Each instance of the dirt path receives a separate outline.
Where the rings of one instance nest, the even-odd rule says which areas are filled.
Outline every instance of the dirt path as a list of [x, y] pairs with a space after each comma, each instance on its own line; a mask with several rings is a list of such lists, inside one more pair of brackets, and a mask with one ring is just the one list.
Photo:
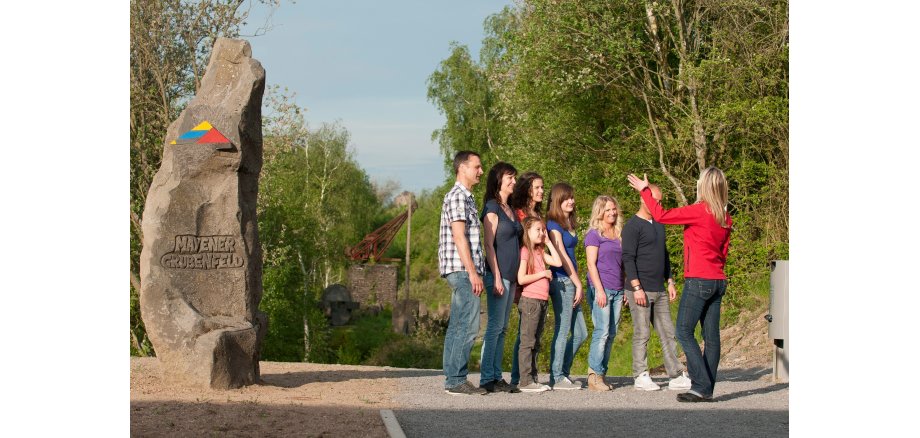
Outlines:
[[185, 388], [171, 388], [163, 385], [159, 376], [159, 364], [155, 358], [131, 358], [131, 436], [312, 436], [353, 436], [386, 437], [386, 431], [378, 410], [392, 408], [398, 378], [418, 373], [412, 370], [393, 371], [385, 367], [373, 367], [300, 363], [261, 362], [262, 384], [230, 391], [216, 391]]
[[[494, 394], [484, 397], [457, 398], [445, 395], [442, 388], [443, 378], [440, 370], [419, 370], [382, 367], [270, 362], [261, 362], [263, 384], [227, 391], [166, 387], [159, 378], [159, 364], [155, 358], [131, 358], [131, 436], [298, 436], [319, 437], [350, 436], [386, 437], [387, 433], [379, 413], [380, 409], [393, 409], [408, 436], [459, 435], [480, 436], [502, 430], [505, 435], [533, 433], [528, 422], [518, 424], [513, 421], [524, 407], [531, 413], [527, 418], [544, 418], [546, 422], [543, 432], [551, 432], [553, 426], [568, 425], [588, 437], [605, 430], [615, 416], [623, 425], [641, 416], [658, 427], [659, 437], [693, 430], [708, 436], [736, 433], [745, 436], [788, 435], [788, 384], [773, 384], [771, 377], [772, 346], [767, 338], [767, 324], [761, 315], [742, 315], [746, 324], [722, 330], [723, 353], [717, 391], [717, 403], [694, 406], [674, 403], [674, 392], [640, 393], [631, 389], [631, 377], [613, 378], [620, 388], [608, 394], [590, 394], [586, 390], [540, 394]], [[716, 431], [705, 418], [717, 419], [724, 427]], [[652, 370], [660, 384], [664, 381], [663, 370]], [[619, 432], [648, 432], [649, 428], [624, 429]], [[458, 421], [457, 412], [464, 412], [463, 421]], [[671, 421], [655, 422], [665, 416]]]

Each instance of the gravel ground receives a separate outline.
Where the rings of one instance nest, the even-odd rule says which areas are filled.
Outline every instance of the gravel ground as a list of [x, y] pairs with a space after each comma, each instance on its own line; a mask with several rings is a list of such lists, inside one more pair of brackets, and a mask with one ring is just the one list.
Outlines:
[[[407, 437], [560, 436], [633, 436], [656, 437], [685, 436], [788, 436], [788, 384], [774, 384], [766, 367], [722, 369], [716, 389], [716, 403], [677, 403], [675, 391], [642, 392], [633, 390], [631, 377], [611, 378], [617, 389], [607, 393], [581, 391], [557, 391], [535, 394], [490, 394], [486, 396], [451, 396], [444, 393], [442, 371], [357, 366], [262, 362], [263, 384], [229, 391], [166, 387], [160, 380], [156, 358], [131, 358], [131, 436], [139, 436], [378, 436], [387, 436], [378, 410], [392, 408]], [[667, 384], [664, 375], [653, 379], [660, 384]], [[478, 383], [478, 374], [469, 375], [470, 380]]]
[[196, 388], [173, 387], [164, 384], [160, 376], [160, 363], [154, 358], [131, 358], [131, 402], [130, 435], [139, 437], [232, 436], [267, 437], [272, 436], [343, 437], [388, 437], [379, 413], [380, 409], [393, 409], [392, 399], [397, 390], [399, 379], [413, 376], [437, 374], [436, 370], [419, 371], [376, 367], [298, 363], [260, 362], [263, 384], [225, 391]]
[[[767, 362], [773, 347], [766, 342], [766, 325], [757, 318], [748, 318], [749, 325], [723, 331], [723, 357], [715, 395], [716, 403], [677, 403], [675, 391], [644, 392], [632, 390], [632, 377], [610, 377], [617, 389], [607, 393], [581, 391], [557, 391], [535, 394], [492, 394], [485, 396], [451, 396], [444, 393], [442, 371], [362, 366], [261, 362], [263, 384], [223, 392], [197, 388], [178, 388], [165, 386], [159, 376], [159, 364], [155, 358], [131, 358], [131, 436], [234, 436], [387, 437], [379, 410], [392, 409], [407, 437], [559, 436], [565, 438], [601, 436], [684, 437], [688, 436], [731, 437], [789, 436], [788, 384], [773, 384]], [[666, 385], [667, 378], [655, 370], [652, 376], [657, 383]], [[470, 374], [469, 381], [478, 383], [479, 374]]]
[[[715, 403], [680, 403], [676, 401], [677, 391], [664, 390], [651, 392], [633, 390], [631, 377], [608, 377], [616, 387], [612, 392], [600, 393], [584, 390], [513, 394], [495, 393], [484, 396], [450, 396], [443, 391], [443, 376], [424, 376], [401, 378], [393, 410], [407, 437], [455, 436], [460, 437], [506, 436], [510, 437], [557, 436], [627, 436], [662, 437], [694, 436], [759, 437], [789, 436], [788, 384], [774, 384], [768, 368], [721, 369], [715, 392]], [[667, 376], [652, 376], [655, 382], [666, 386]], [[478, 374], [470, 374], [469, 381], [478, 383]]]

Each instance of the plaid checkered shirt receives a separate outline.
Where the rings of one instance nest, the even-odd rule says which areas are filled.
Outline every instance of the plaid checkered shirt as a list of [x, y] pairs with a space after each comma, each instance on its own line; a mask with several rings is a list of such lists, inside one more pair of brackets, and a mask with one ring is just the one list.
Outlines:
[[440, 231], [438, 257], [440, 274], [444, 276], [453, 272], [465, 270], [451, 232], [451, 223], [455, 221], [466, 221], [465, 235], [469, 243], [472, 262], [478, 274], [482, 275], [484, 271], [484, 258], [480, 241], [481, 229], [477, 208], [470, 191], [458, 181], [444, 197], [440, 219]]

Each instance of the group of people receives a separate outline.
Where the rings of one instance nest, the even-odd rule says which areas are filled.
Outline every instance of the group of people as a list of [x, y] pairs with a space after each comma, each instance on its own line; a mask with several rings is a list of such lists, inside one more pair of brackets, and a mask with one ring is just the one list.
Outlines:
[[[543, 213], [544, 179], [535, 172], [518, 173], [513, 165], [499, 161], [487, 173], [485, 199], [481, 215], [470, 192], [484, 174], [479, 154], [461, 150], [453, 159], [456, 183], [445, 196], [440, 219], [439, 270], [452, 289], [449, 326], [445, 338], [443, 357], [446, 393], [454, 395], [487, 394], [491, 392], [535, 392], [583, 389], [582, 382], [569, 378], [573, 358], [588, 335], [580, 301], [587, 300], [594, 326], [588, 358], [589, 370], [586, 385], [589, 390], [608, 391], [614, 388], [606, 380], [610, 353], [624, 301], [630, 306], [634, 324], [632, 368], [636, 390], [660, 390], [650, 376], [647, 364], [647, 347], [652, 323], [661, 340], [669, 389], [683, 391], [676, 398], [684, 402], [712, 401], [720, 353], [719, 332], [719, 310], [726, 283], [724, 272], [732, 220], [727, 212], [727, 183], [723, 172], [714, 166], [703, 170], [697, 184], [697, 202], [689, 206], [667, 210], [660, 206], [661, 188], [631, 174], [626, 177], [631, 187], [641, 193], [641, 209], [626, 222], [616, 198], [605, 195], [595, 197], [583, 243], [587, 258], [586, 294], [574, 254], [579, 241], [573, 187], [564, 182], [553, 184]], [[675, 328], [668, 305], [678, 293], [671, 271], [663, 224], [684, 224], [684, 285]], [[550, 300], [555, 314], [548, 385], [538, 381], [537, 356]], [[482, 344], [480, 385], [467, 381], [469, 356], [480, 326], [480, 296], [485, 291], [488, 318]], [[502, 366], [505, 337], [513, 302], [517, 304], [520, 324], [513, 352], [510, 384], [503, 379]], [[686, 372], [676, 356], [675, 333], [688, 359]], [[705, 350], [701, 349], [693, 335], [697, 324], [701, 324]]]

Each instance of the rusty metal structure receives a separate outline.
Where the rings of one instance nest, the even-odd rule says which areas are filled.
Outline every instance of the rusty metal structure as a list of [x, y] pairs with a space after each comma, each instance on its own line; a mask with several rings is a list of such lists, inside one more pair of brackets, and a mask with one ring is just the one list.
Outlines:
[[[384, 253], [403, 224], [406, 220], [410, 213], [408, 210], [395, 217], [381, 227], [364, 237], [362, 241], [352, 247], [346, 248], [345, 253], [348, 258], [353, 261], [362, 261], [372, 259], [376, 261], [384, 261], [380, 258]], [[411, 211], [417, 210], [417, 202], [412, 202]]]

